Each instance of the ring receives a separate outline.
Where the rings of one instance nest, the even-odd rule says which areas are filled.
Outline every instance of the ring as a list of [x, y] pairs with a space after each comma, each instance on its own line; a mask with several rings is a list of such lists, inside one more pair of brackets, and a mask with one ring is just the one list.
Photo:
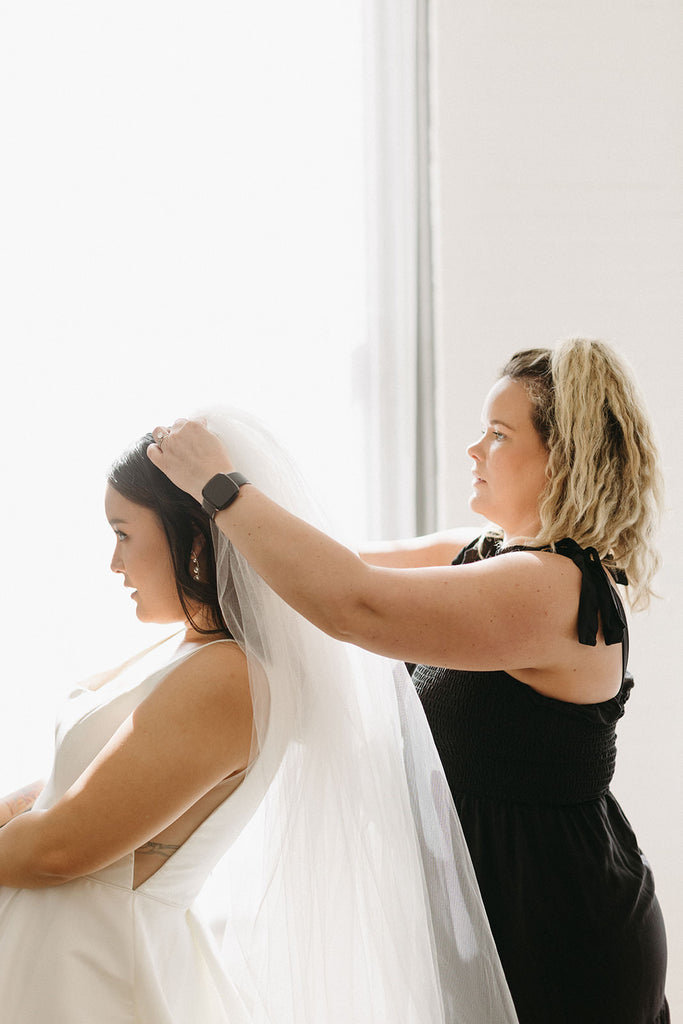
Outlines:
[[161, 448], [163, 442], [168, 435], [168, 432], [164, 433], [159, 432], [155, 438], [156, 445]]

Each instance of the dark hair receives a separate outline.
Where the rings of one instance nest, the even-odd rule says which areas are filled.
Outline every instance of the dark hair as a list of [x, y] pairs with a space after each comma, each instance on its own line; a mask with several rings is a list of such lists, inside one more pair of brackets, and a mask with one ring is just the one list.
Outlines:
[[[175, 575], [177, 594], [189, 622], [198, 632], [208, 635], [218, 633], [231, 635], [225, 623], [218, 600], [215, 561], [210, 519], [196, 500], [173, 484], [166, 475], [153, 464], [147, 454], [147, 447], [155, 441], [150, 433], [145, 435], [122, 454], [111, 466], [107, 478], [109, 485], [125, 498], [138, 505], [152, 510], [158, 518], [166, 534]], [[207, 557], [204, 572], [206, 579], [196, 580], [190, 572], [190, 562], [193, 543], [199, 534], [204, 538]], [[211, 628], [200, 628], [193, 619], [189, 607], [189, 602], [201, 605], [206, 611]]]

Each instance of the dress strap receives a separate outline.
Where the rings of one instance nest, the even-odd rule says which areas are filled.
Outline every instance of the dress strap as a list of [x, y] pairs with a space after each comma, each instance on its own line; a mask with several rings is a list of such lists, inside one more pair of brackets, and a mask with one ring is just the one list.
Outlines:
[[556, 552], [568, 556], [581, 571], [582, 579], [578, 615], [579, 643], [595, 646], [599, 623], [601, 621], [604, 640], [607, 645], [621, 643], [625, 637], [627, 625], [624, 610], [619, 598], [609, 581], [596, 549], [592, 547], [582, 548], [573, 540], [566, 538], [554, 545]]
[[[570, 538], [565, 538], [554, 545], [555, 552], [570, 558], [581, 572], [582, 578], [578, 614], [578, 639], [581, 644], [595, 646], [600, 622], [606, 644], [627, 643], [627, 624], [624, 610], [618, 595], [609, 581], [597, 550], [593, 547], [582, 548]], [[479, 551], [479, 539], [473, 542], [460, 552], [453, 564], [465, 564], [485, 558], [516, 551], [532, 550], [552, 550], [548, 548], [536, 548], [524, 546], [503, 547], [492, 537], [484, 537]], [[616, 576], [617, 582], [626, 582], [625, 575]]]

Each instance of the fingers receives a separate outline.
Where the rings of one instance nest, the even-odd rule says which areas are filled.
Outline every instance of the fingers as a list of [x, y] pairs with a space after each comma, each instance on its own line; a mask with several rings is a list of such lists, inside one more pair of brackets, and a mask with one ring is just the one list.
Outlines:
[[229, 455], [218, 437], [209, 430], [205, 420], [180, 418], [174, 421], [172, 426], [157, 425], [152, 432], [153, 442], [147, 447], [147, 455], [151, 462], [167, 476], [176, 486], [190, 494], [201, 503], [202, 488], [208, 479], [220, 472], [232, 472], [234, 468]]
[[152, 443], [147, 448], [147, 455], [151, 462], [160, 468], [160, 464], [162, 455], [162, 450], [156, 443]]
[[[173, 435], [179, 434], [185, 425], [194, 422], [184, 418], [178, 418], [173, 423], [171, 427], [160, 425], [156, 426], [151, 432], [154, 439], [154, 443], [148, 446], [147, 453], [152, 462], [161, 467], [162, 463], [161, 457], [164, 453], [164, 443]], [[207, 421], [203, 418], [197, 420], [201, 425], [205, 426]]]
[[154, 443], [150, 444], [147, 449], [147, 456], [155, 465], [159, 466], [161, 461], [161, 457], [163, 453], [163, 442], [170, 436], [171, 430], [164, 426], [156, 426], [151, 432], [154, 439]]
[[162, 425], [155, 427], [152, 432], [155, 444], [162, 449], [164, 440], [173, 434], [179, 432], [187, 423], [195, 422], [204, 427], [208, 426], [205, 417], [200, 417], [191, 421], [186, 418], [179, 418], [174, 421], [171, 427], [162, 426]]
[[160, 447], [162, 447], [164, 439], [169, 436], [172, 430], [164, 426], [156, 426], [152, 432], [152, 435], [156, 444]]

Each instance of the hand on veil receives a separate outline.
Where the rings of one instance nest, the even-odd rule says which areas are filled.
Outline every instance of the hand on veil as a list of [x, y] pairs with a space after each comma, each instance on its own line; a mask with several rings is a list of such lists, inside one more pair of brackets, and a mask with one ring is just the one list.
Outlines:
[[219, 438], [209, 430], [203, 420], [177, 419], [171, 427], [157, 426], [152, 432], [155, 442], [148, 447], [147, 454], [151, 461], [168, 476], [175, 485], [188, 493], [201, 503], [203, 486], [216, 474], [233, 472], [235, 468], [225, 447]]

